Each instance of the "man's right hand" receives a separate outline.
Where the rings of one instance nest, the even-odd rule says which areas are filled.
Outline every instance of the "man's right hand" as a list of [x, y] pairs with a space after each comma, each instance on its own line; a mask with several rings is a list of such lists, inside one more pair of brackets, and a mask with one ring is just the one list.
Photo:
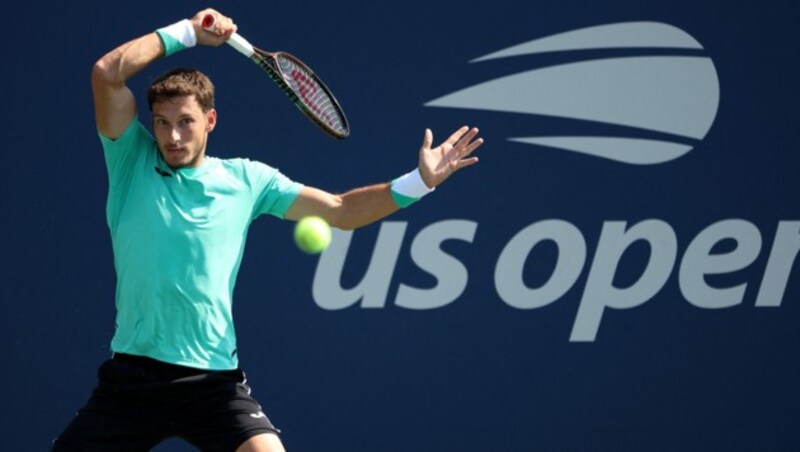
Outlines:
[[[209, 8], [197, 13], [191, 20], [195, 32], [198, 45], [211, 46], [218, 46], [224, 43], [229, 39], [231, 35], [237, 31], [237, 27], [231, 18], [224, 15], [213, 9]], [[216, 21], [215, 26], [213, 30], [205, 30], [202, 25], [204, 17], [209, 14], [215, 15]]]

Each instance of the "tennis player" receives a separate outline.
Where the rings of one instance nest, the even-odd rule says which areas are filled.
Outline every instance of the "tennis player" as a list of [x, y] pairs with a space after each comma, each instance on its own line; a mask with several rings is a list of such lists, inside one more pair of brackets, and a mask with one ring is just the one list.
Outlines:
[[[91, 72], [97, 126], [109, 177], [107, 220], [111, 234], [117, 278], [116, 303], [116, 329], [111, 345], [113, 356], [99, 367], [98, 383], [89, 400], [54, 443], [54, 450], [147, 451], [166, 438], [180, 437], [204, 451], [284, 451], [276, 429], [252, 396], [239, 365], [231, 311], [232, 293], [250, 223], [263, 214], [293, 220], [317, 214], [339, 229], [353, 229], [378, 220], [423, 197], [455, 172], [478, 161], [470, 155], [482, 144], [477, 129], [460, 128], [439, 146], [432, 148], [432, 133], [426, 129], [417, 169], [392, 181], [353, 190], [337, 195], [298, 183], [265, 164], [245, 159], [219, 159], [206, 155], [207, 140], [217, 123], [212, 81], [196, 70], [176, 69], [154, 80], [146, 96], [152, 116], [152, 135], [140, 121], [134, 96], [125, 81], [158, 59], [194, 45], [220, 46], [237, 30], [233, 20], [209, 8], [192, 17], [123, 44], [99, 59]], [[219, 19], [215, 31], [203, 30], [200, 19], [211, 12]]]

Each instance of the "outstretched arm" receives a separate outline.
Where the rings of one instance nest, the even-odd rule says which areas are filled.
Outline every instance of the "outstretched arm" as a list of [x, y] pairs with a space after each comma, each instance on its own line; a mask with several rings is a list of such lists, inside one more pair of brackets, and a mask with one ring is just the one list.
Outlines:
[[[118, 138], [136, 114], [136, 106], [135, 97], [126, 84], [127, 80], [165, 54], [164, 44], [156, 33], [149, 33], [119, 46], [99, 59], [95, 64], [92, 71], [92, 87], [94, 99], [96, 121], [99, 132], [110, 138]], [[189, 22], [197, 44], [215, 46], [222, 44], [237, 30], [232, 20], [211, 9], [207, 9], [196, 14]], [[205, 30], [201, 27], [202, 18], [209, 13], [213, 13], [219, 18], [217, 27], [213, 32]]]
[[[400, 207], [397, 201], [397, 193], [393, 194], [393, 187], [391, 183], [383, 183], [351, 190], [343, 194], [336, 195], [311, 187], [304, 187], [295, 201], [286, 213], [285, 218], [292, 220], [298, 220], [306, 216], [315, 215], [324, 218], [331, 226], [347, 230], [361, 227], [383, 218], [397, 211]], [[483, 138], [477, 138], [478, 129], [465, 127], [456, 130], [445, 142], [432, 149], [433, 136], [430, 129], [426, 129], [422, 146], [419, 152], [419, 165], [417, 169], [421, 178], [420, 183], [424, 183], [423, 190], [435, 188], [458, 170], [476, 163], [479, 159], [470, 156], [483, 142]]]

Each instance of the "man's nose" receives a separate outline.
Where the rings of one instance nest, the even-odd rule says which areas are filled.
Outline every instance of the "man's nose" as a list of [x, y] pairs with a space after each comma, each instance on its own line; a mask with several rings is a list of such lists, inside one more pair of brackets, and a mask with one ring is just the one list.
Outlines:
[[180, 140], [180, 134], [177, 128], [172, 128], [170, 132], [170, 140], [173, 142], [179, 142]]

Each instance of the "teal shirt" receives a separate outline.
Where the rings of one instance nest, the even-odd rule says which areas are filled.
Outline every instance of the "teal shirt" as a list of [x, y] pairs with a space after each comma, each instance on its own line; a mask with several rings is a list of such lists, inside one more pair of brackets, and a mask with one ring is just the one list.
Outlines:
[[155, 140], [136, 118], [117, 140], [101, 136], [109, 179], [109, 193], [107, 203], [107, 221], [110, 228], [117, 279], [116, 300], [116, 329], [111, 345], [113, 352], [141, 355], [173, 364], [205, 369], [233, 369], [239, 367], [232, 315], [232, 296], [249, 226], [262, 213], [282, 218], [302, 187], [267, 165], [245, 159], [219, 159], [206, 156], [201, 166], [173, 171], [161, 159]]

